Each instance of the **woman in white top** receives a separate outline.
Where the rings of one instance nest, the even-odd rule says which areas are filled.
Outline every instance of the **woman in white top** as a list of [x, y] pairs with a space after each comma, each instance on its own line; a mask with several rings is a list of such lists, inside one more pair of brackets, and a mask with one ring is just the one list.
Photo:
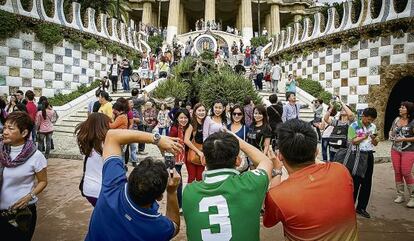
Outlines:
[[203, 126], [203, 141], [205, 141], [209, 135], [210, 135], [217, 132], [222, 130], [223, 128], [226, 129], [227, 121], [224, 102], [221, 100], [216, 100], [213, 104], [211, 111], [211, 116], [207, 116], [205, 119]]
[[36, 225], [37, 213], [36, 211], [37, 195], [42, 192], [47, 185], [47, 161], [40, 151], [38, 151], [35, 143], [29, 139], [34, 123], [28, 114], [24, 112], [17, 111], [10, 114], [7, 118], [4, 126], [3, 139], [0, 140], [0, 228], [2, 236], [9, 240], [31, 240]]
[[83, 196], [94, 206], [95, 206], [100, 193], [102, 182], [102, 177], [103, 161], [102, 157], [103, 147], [103, 143], [105, 139], [107, 131], [110, 129], [109, 124], [111, 121], [109, 117], [101, 113], [93, 113], [88, 116], [87, 120], [81, 123], [76, 127], [75, 131], [77, 138], [78, 145], [82, 154], [85, 155], [83, 176], [79, 187]]

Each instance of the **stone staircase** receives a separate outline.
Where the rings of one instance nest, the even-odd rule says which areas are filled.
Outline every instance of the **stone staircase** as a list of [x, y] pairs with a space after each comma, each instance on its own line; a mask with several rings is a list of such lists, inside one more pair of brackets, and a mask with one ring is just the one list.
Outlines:
[[[73, 136], [75, 128], [78, 124], [86, 120], [88, 115], [87, 108], [89, 101], [85, 105], [77, 110], [74, 111], [70, 114], [62, 118], [55, 124], [54, 133], [60, 135], [68, 135]], [[127, 98], [131, 97], [131, 96], [130, 92], [119, 92], [110, 95], [113, 103], [119, 98], [122, 97]], [[89, 100], [91, 101], [96, 99], [94, 97]]]
[[[305, 120], [303, 121], [309, 122], [313, 120], [314, 113], [310, 106], [309, 108], [304, 108], [300, 110], [300, 116], [299, 114], [300, 119]], [[272, 93], [271, 89], [268, 89], [264, 80], [263, 79], [262, 85], [263, 83], [263, 90], [259, 92], [259, 94], [263, 99], [264, 102], [267, 106], [271, 104], [268, 100], [268, 98]], [[285, 87], [284, 89], [285, 84], [284, 82], [280, 82], [278, 86], [279, 93], [277, 93], [278, 99], [282, 104], [286, 104], [287, 103], [286, 98]], [[246, 71], [246, 75], [245, 73], [246, 78], [249, 78], [250, 72], [250, 67], [245, 67]], [[305, 101], [303, 100], [298, 96], [297, 97], [297, 102], [305, 105]], [[252, 80], [252, 84], [254, 87], [254, 83]]]

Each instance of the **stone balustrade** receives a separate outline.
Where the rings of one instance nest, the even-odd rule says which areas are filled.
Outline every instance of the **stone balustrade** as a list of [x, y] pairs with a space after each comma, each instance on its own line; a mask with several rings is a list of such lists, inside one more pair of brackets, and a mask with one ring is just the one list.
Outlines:
[[[63, 6], [64, 0], [57, 0], [53, 1], [54, 6], [53, 17], [49, 17], [46, 13], [44, 5], [42, 0], [33, 0], [31, 5], [32, 7], [31, 11], [26, 11], [22, 6], [21, 0], [7, 0], [4, 5], [0, 5], [0, 9], [9, 12], [32, 18], [43, 20], [47, 22], [58, 24], [84, 32], [99, 36], [106, 39], [119, 43], [134, 49], [140, 52], [146, 51], [150, 51], [149, 47], [145, 42], [146, 37], [141, 32], [137, 32], [134, 21], [131, 19], [127, 26], [123, 23], [118, 24], [118, 20], [114, 18], [111, 18], [106, 14], [101, 13], [98, 19], [95, 19], [95, 10], [90, 8], [87, 9], [85, 17], [81, 16], [81, 4], [72, 1], [70, 17], [65, 15]], [[110, 23], [111, 32], [108, 29], [108, 23]], [[117, 36], [119, 32], [121, 36]]]
[[[414, 17], [414, 5], [413, 0], [408, 0], [405, 9], [401, 12], [397, 12], [395, 8], [395, 0], [382, 0], [381, 10], [378, 16], [374, 19], [372, 6], [374, 0], [361, 0], [361, 10], [358, 17], [356, 17], [357, 21], [353, 22], [352, 20], [352, 16], [355, 11], [352, 0], [344, 1], [344, 10], [342, 19], [339, 19], [339, 15], [334, 7], [329, 8], [328, 13], [327, 25], [322, 24], [323, 16], [320, 12], [314, 14], [313, 19], [313, 26], [310, 27], [311, 20], [309, 18], [305, 18], [301, 21], [294, 24], [293, 28], [291, 27], [287, 28], [287, 30], [283, 30], [273, 38], [269, 56], [273, 57], [290, 48], [320, 38], [329, 36], [334, 34], [340, 32], [363, 27], [370, 25], [403, 18]], [[299, 37], [297, 37], [301, 29], [303, 30], [303, 34]], [[292, 38], [294, 42], [290, 42]], [[339, 22], [338, 26], [335, 25]]]

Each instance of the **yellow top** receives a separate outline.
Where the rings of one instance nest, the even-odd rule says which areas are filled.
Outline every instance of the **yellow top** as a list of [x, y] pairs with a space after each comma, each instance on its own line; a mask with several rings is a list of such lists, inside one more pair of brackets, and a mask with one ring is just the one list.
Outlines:
[[112, 120], [113, 118], [112, 103], [110, 102], [105, 103], [107, 104], [101, 105], [101, 106], [98, 111], [100, 113], [102, 113], [106, 115]]

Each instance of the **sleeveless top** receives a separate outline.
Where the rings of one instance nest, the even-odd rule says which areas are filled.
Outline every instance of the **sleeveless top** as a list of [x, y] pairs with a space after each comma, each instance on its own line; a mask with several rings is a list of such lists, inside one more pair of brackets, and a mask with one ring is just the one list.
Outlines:
[[[399, 117], [397, 117], [393, 124], [392, 129], [391, 128], [392, 133], [395, 138], [401, 137], [405, 138], [409, 138], [414, 137], [414, 120], [404, 126], [397, 126], [397, 123], [399, 119]], [[398, 151], [414, 151], [414, 143], [412, 142], [393, 142], [393, 144], [392, 148]]]

